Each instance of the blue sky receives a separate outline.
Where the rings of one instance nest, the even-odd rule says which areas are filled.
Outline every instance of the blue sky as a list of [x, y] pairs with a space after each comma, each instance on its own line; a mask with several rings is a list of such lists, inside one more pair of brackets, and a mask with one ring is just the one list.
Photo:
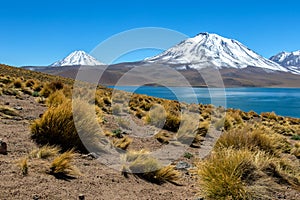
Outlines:
[[[227, 37], [236, 39], [263, 56], [268, 57], [281, 51], [294, 51], [300, 49], [300, 1], [274, 1], [252, 0], [236, 1], [230, 0], [224, 1], [194, 0], [176, 1], [160, 1], [156, 0], [146, 1], [125, 1], [67, 0], [36, 1], [32, 0], [23, 1], [9, 0], [2, 0], [0, 6], [0, 63], [17, 66], [32, 65], [48, 65], [57, 60], [61, 59], [75, 50], [83, 50], [90, 53], [99, 43], [113, 35], [132, 28], [149, 27], [162, 27], [176, 30], [192, 37], [201, 32], [211, 32]], [[148, 51], [143, 54], [130, 55], [123, 60], [137, 60], [157, 52]]]

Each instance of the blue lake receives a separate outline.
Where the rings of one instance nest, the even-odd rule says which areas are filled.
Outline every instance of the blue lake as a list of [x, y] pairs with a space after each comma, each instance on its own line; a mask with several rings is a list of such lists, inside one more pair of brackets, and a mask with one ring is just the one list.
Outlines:
[[133, 86], [113, 86], [117, 89], [140, 94], [145, 94], [151, 96], [190, 103], [194, 103], [213, 104], [217, 106], [223, 106], [229, 108], [233, 108], [240, 109], [244, 111], [248, 111], [252, 110], [258, 113], [265, 112], [270, 112], [274, 111], [278, 115], [295, 117], [300, 118], [300, 88], [228, 88], [224, 89], [216, 88], [198, 88], [176, 87], [159, 87], [143, 86], [139, 87]]

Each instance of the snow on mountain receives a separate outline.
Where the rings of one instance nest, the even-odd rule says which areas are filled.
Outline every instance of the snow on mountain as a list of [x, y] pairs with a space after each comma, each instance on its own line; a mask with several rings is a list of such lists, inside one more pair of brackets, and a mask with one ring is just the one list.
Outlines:
[[228, 67], [233, 68], [246, 68], [247, 66], [251, 66], [263, 68], [271, 70], [282, 71], [288, 71], [287, 69], [274, 62], [263, 57], [259, 55], [241, 43], [235, 40], [231, 39], [225, 38], [216, 34], [204, 33], [200, 33], [195, 37], [185, 40], [173, 47], [158, 55], [144, 60], [146, 62], [177, 64], [187, 65], [192, 68], [199, 69], [211, 66], [218, 68]]
[[271, 57], [270, 60], [271, 60], [279, 64], [284, 67], [285, 67], [292, 72], [296, 74], [300, 74], [300, 50], [288, 53], [290, 52], [282, 52], [276, 55]]
[[83, 65], [87, 65], [91, 66], [98, 65], [104, 65], [104, 64], [100, 62], [96, 59], [90, 55], [83, 51], [75, 51], [73, 52], [63, 59], [52, 64], [49, 66], [56, 66], [54, 67], [62, 66], [66, 66]]

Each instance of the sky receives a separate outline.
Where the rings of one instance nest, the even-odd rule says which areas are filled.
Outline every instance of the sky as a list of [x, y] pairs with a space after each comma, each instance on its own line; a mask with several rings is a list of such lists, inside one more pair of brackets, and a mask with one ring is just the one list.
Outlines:
[[[70, 1], [64, 0], [53, 0], [49, 1], [35, 0], [2, 0], [0, 4], [0, 63], [16, 66], [45, 66], [63, 58], [75, 50], [92, 51], [98, 44], [114, 35], [127, 30], [145, 27], [160, 27], [174, 30], [192, 37], [201, 32], [217, 33], [222, 36], [238, 40], [256, 52], [267, 58], [282, 51], [291, 51], [300, 50], [300, 1], [292, 0], [279, 1], [247, 0], [234, 0], [218, 1], [203, 0], [165, 1], [161, 0], [141, 1], [118, 1], [74, 0]], [[132, 54], [118, 61], [132, 61], [155, 55], [159, 51], [145, 51], [144, 53]]]

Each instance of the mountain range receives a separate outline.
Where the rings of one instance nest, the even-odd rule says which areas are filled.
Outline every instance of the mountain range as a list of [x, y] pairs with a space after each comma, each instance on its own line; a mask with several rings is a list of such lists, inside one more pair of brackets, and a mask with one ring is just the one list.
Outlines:
[[[183, 41], [160, 54], [153, 57], [144, 59], [143, 62], [176, 65], [183, 65], [176, 68], [180, 69], [184, 69], [187, 67], [195, 69], [200, 69], [208, 67], [214, 67], [218, 69], [225, 68], [231, 68], [242, 69], [250, 66], [262, 68], [267, 70], [287, 72], [298, 74], [300, 74], [300, 51], [290, 52], [292, 53], [282, 52], [268, 59], [261, 56], [238, 41], [220, 36], [216, 34], [205, 33], [201, 33], [196, 36]], [[52, 64], [49, 66], [63, 66], [86, 65], [90, 66], [101, 65], [105, 65], [90, 55], [83, 51], [75, 51], [63, 59]]]
[[[201, 33], [192, 38], [189, 38], [170, 48], [158, 55], [140, 61], [128, 63], [122, 63], [110, 65], [105, 71], [105, 76], [98, 82], [105, 85], [110, 85], [116, 83], [121, 76], [129, 70], [137, 66], [141, 66], [158, 65], [171, 67], [179, 71], [195, 86], [199, 86], [206, 85], [205, 81], [199, 76], [199, 71], [203, 71], [218, 70], [221, 74], [225, 85], [229, 87], [261, 87], [300, 87], [300, 51], [292, 52], [291, 53], [283, 52], [271, 57], [270, 59], [265, 58], [238, 41], [220, 36], [216, 34], [205, 33]], [[80, 66], [89, 66], [88, 70], [91, 70], [91, 67], [97, 67], [93, 70], [99, 69], [105, 65], [99, 61], [83, 51], [75, 51], [63, 59], [54, 63], [47, 67], [24, 67], [28, 69], [74, 78]], [[140, 74], [131, 78], [133, 80], [148, 80], [147, 75]], [[172, 83], [171, 76], [169, 82]]]

